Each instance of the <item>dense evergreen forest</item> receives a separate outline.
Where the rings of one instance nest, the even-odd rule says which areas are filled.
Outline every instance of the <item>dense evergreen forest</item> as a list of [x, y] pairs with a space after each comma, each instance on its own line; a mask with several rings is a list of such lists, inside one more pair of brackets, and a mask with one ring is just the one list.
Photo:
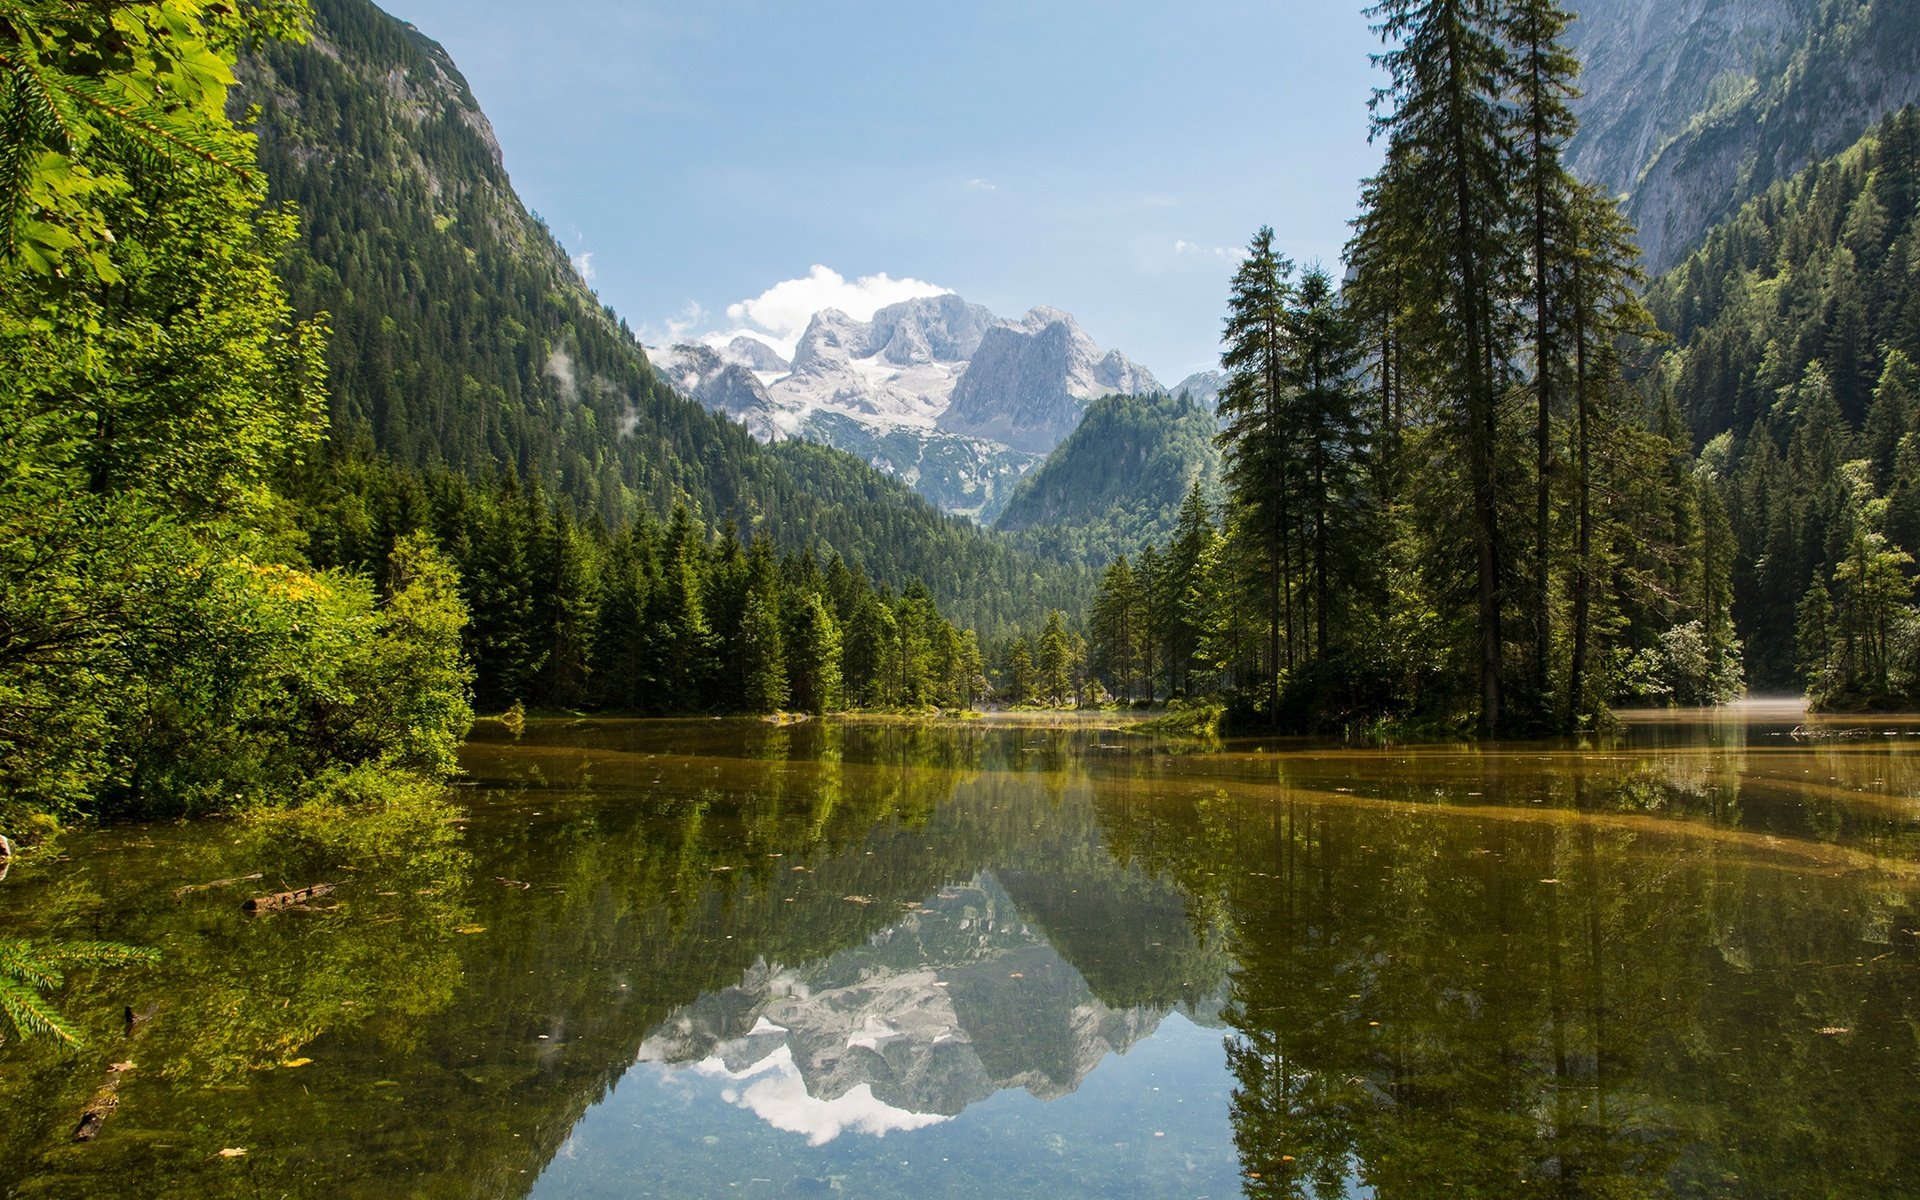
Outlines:
[[[560, 275], [516, 274], [530, 259], [496, 251], [435, 258], [442, 243], [423, 237], [412, 253], [383, 241], [406, 228], [314, 205], [325, 215], [302, 233], [301, 214], [268, 193], [276, 170], [229, 117], [233, 65], [245, 52], [274, 56], [305, 35], [309, 12], [297, 2], [210, 9], [170, 0], [107, 10], [52, 2], [9, 10], [3, 100], [12, 117], [0, 132], [0, 831], [17, 838], [82, 815], [182, 814], [430, 792], [451, 770], [476, 700], [490, 707], [585, 704], [638, 712], [968, 706], [985, 686], [973, 636], [939, 614], [927, 584], [869, 583], [868, 568], [898, 576], [921, 561], [952, 591], [977, 572], [1024, 596], [1056, 585], [1023, 562], [841, 456], [800, 446], [772, 461], [743, 432], [672, 396], [604, 313], [580, 307]], [[527, 355], [536, 323], [570, 330], [577, 394], [605, 386], [594, 345], [639, 408], [595, 407], [530, 388], [524, 393], [486, 392], [476, 380], [554, 376]], [[714, 522], [716, 496], [752, 497], [765, 518], [746, 534]], [[623, 455], [588, 454], [613, 442], [586, 436], [597, 420], [630, 419]], [[333, 297], [370, 296], [371, 306], [312, 313], [317, 277]], [[305, 118], [357, 128], [352, 113], [329, 113], [320, 88], [303, 105]], [[812, 552], [845, 530], [865, 565]], [[313, 248], [352, 243], [344, 276], [325, 266]], [[791, 520], [807, 532], [783, 553], [773, 540]], [[400, 441], [377, 451], [370, 430], [382, 427]], [[411, 186], [405, 171], [389, 172], [390, 194]], [[484, 205], [451, 220], [487, 221]]]
[[977, 640], [942, 617], [927, 589], [916, 581], [897, 595], [836, 556], [822, 564], [810, 550], [781, 554], [766, 535], [745, 542], [731, 521], [711, 532], [682, 503], [663, 525], [644, 507], [616, 533], [596, 518], [581, 522], [534, 483], [507, 475], [483, 486], [447, 469], [423, 474], [363, 463], [308, 470], [296, 492], [311, 559], [328, 566], [380, 574], [386, 547], [423, 536], [446, 549], [469, 613], [463, 647], [476, 672], [475, 702], [488, 713], [517, 704], [547, 709], [595, 709], [634, 714], [794, 711], [820, 713], [849, 707], [969, 709], [987, 688]]
[[1374, 100], [1374, 135], [1385, 146], [1383, 169], [1365, 184], [1344, 290], [1319, 266], [1300, 272], [1261, 229], [1232, 283], [1222, 359], [1230, 377], [1220, 404], [1228, 496], [1219, 512], [1191, 493], [1168, 543], [1109, 567], [1091, 611], [1091, 651], [1107, 689], [1125, 697], [1217, 691], [1230, 697], [1243, 722], [1303, 729], [1349, 729], [1384, 724], [1511, 734], [1590, 727], [1618, 702], [1697, 703], [1729, 698], [1741, 689], [1742, 649], [1730, 614], [1733, 538], [1720, 495], [1694, 461], [1687, 429], [1670, 397], [1636, 384], [1658, 332], [1638, 298], [1637, 251], [1612, 199], [1573, 178], [1564, 164], [1578, 64], [1563, 45], [1570, 15], [1551, 0], [1389, 0], [1375, 8], [1389, 83]]
[[1905, 707], [1920, 699], [1920, 619], [1910, 603], [1914, 570], [1910, 549], [1920, 549], [1920, 442], [1912, 439], [1920, 396], [1920, 288], [1915, 285], [1920, 253], [1920, 114], [1909, 108], [1892, 116], [1854, 147], [1757, 197], [1649, 291], [1649, 306], [1676, 341], [1660, 366], [1659, 383], [1673, 392], [1730, 516], [1737, 543], [1733, 588], [1735, 620], [1751, 650], [1749, 668], [1755, 687], [1792, 692], [1804, 684], [1817, 701], [1839, 707]]
[[296, 313], [325, 316], [329, 437], [324, 458], [352, 476], [385, 462], [416, 473], [448, 469], [474, 480], [510, 472], [586, 519], [618, 532], [642, 510], [663, 521], [682, 503], [710, 530], [733, 520], [747, 537], [769, 536], [785, 551], [837, 556], [898, 593], [919, 582], [963, 623], [993, 636], [1053, 607], [1075, 612], [1089, 582], [1084, 572], [1008, 546], [962, 518], [948, 516], [853, 456], [799, 442], [760, 447], [741, 426], [675, 393], [651, 368], [631, 333], [582, 283], [561, 247], [515, 196], [484, 116], [445, 50], [365, 0], [315, 0], [312, 39], [266, 41], [241, 60], [232, 114], [257, 106], [258, 157], [273, 199], [294, 204], [302, 219], [280, 272]]
[[1184, 395], [1106, 396], [1090, 404], [1075, 431], [1017, 486], [994, 528], [1018, 534], [1018, 543], [1041, 554], [1076, 563], [1100, 564], [1169, 536], [1179, 503], [1196, 480], [1210, 496], [1218, 489], [1218, 454], [1212, 443], [1216, 429], [1212, 412]]

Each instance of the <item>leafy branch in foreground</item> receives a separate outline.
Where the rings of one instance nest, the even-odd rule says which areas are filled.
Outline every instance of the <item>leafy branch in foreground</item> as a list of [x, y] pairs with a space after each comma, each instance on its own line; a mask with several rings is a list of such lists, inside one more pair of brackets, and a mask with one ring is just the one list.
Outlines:
[[21, 938], [0, 937], [0, 1010], [20, 1040], [46, 1036], [72, 1047], [84, 1043], [80, 1032], [59, 1013], [43, 995], [63, 985], [67, 968], [117, 966], [156, 962], [159, 952], [149, 948], [94, 941], [33, 943]]

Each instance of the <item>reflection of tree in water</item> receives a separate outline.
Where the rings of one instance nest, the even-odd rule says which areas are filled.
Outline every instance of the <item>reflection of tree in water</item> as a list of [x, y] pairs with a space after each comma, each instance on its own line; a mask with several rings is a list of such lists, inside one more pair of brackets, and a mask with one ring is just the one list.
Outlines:
[[[464, 903], [471, 863], [453, 826], [458, 810], [429, 794], [405, 794], [383, 808], [312, 807], [271, 812], [225, 825], [109, 832], [77, 866], [60, 870], [23, 908], [48, 929], [101, 929], [160, 948], [160, 960], [138, 976], [85, 981], [75, 989], [74, 1014], [87, 1026], [88, 1054], [76, 1061], [43, 1054], [16, 1057], [0, 1075], [0, 1107], [16, 1115], [0, 1134], [0, 1160], [29, 1175], [45, 1163], [38, 1151], [65, 1138], [109, 1060], [133, 1062], [115, 1093], [118, 1105], [98, 1143], [64, 1161], [97, 1177], [103, 1194], [132, 1187], [104, 1183], [122, 1171], [147, 1169], [145, 1126], [203, 1106], [207, 1097], [244, 1095], [265, 1072], [298, 1070], [321, 1039], [353, 1031], [394, 1056], [411, 1053], [423, 1043], [426, 1027], [452, 1004], [460, 976], [457, 929], [471, 918]], [[239, 907], [247, 896], [324, 880], [339, 888], [310, 909], [250, 918]], [[249, 1114], [233, 1124], [236, 1138], [257, 1127]], [[131, 1039], [122, 1005], [142, 1016]], [[281, 1114], [271, 1123], [313, 1117], [309, 1109]]]
[[[349, 843], [276, 834], [253, 846], [239, 826], [120, 831], [78, 840], [59, 895], [34, 891], [35, 930], [160, 945], [164, 962], [137, 982], [174, 981], [107, 1136], [81, 1154], [44, 1155], [105, 1067], [124, 995], [102, 994], [72, 1008], [102, 1034], [99, 1062], [0, 1072], [0, 1124], [0, 1189], [30, 1173], [48, 1193], [204, 1196], [305, 1193], [323, 1160], [330, 1197], [519, 1195], [673, 1013], [748, 980], [757, 963], [811, 964], [866, 947], [910, 965], [917, 906], [949, 883], [993, 873], [1018, 917], [1108, 1011], [1216, 1013], [1229, 967], [1236, 1131], [1254, 1195], [1333, 1195], [1348, 1178], [1393, 1197], [1455, 1190], [1486, 1195], [1823, 1194], [1823, 1171], [1846, 1164], [1845, 1192], [1897, 1195], [1920, 1175], [1912, 884], [1865, 873], [1854, 848], [1902, 847], [1914, 835], [1884, 808], [1847, 808], [1827, 842], [1766, 844], [1759, 831], [1815, 828], [1830, 808], [1792, 782], [1828, 762], [1822, 787], [1867, 786], [1872, 760], [1842, 748], [1749, 757], [1747, 773], [1672, 769], [1665, 820], [1622, 808], [1620, 782], [1660, 776], [1658, 754], [1572, 764], [1519, 755], [1490, 770], [1463, 754], [1395, 757], [1121, 755], [1096, 731], [808, 724], [781, 730], [716, 721], [664, 726], [534, 724], [522, 745], [471, 747], [462, 823], [413, 844], [392, 828]], [[341, 911], [242, 921], [235, 896], [172, 901], [172, 888], [263, 868], [267, 884], [342, 881]], [[1038, 1078], [1072, 1080], [1080, 1061], [1057, 1044], [1020, 1047], [984, 1070], [993, 1080], [1043, 1061]], [[954, 1010], [1010, 1030], [1035, 1021], [984, 980]], [[1719, 816], [1696, 783], [1738, 789], [1738, 812]], [[248, 1146], [243, 1170], [207, 1155]], [[309, 1066], [242, 1069], [310, 1057]]]
[[[1862, 1194], [1900, 1194], [1920, 1164], [1914, 1121], [1915, 999], [1910, 985], [1916, 938], [1860, 955], [1861, 939], [1883, 934], [1912, 889], [1816, 868], [1767, 862], [1748, 842], [1713, 838], [1710, 829], [1540, 818], [1538, 813], [1460, 814], [1435, 805], [1356, 803], [1325, 788], [1324, 763], [1309, 768], [1315, 785], [1293, 789], [1277, 763], [1279, 781], [1229, 794], [1165, 778], [1110, 783], [1096, 799], [1112, 844], [1153, 871], [1171, 874], [1197, 911], [1216, 913], [1229, 930], [1234, 1122], [1249, 1196], [1340, 1196], [1362, 1186], [1383, 1197], [1443, 1194], [1511, 1196], [1823, 1193], [1833, 1163], [1846, 1163]], [[1646, 778], [1637, 761], [1599, 783], [1574, 773], [1569, 808], [1606, 811], [1620, 782]], [[1845, 1083], [1885, 1078], [1868, 1063], [1876, 1052], [1909, 1064], [1907, 1077], [1879, 1102], [1845, 1094]], [[1244, 870], [1223, 869], [1229, 846]]]

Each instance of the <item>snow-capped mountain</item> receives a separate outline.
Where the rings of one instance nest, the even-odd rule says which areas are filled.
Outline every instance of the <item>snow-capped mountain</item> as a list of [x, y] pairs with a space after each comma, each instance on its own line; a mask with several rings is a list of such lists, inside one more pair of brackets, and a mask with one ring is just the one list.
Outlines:
[[830, 308], [815, 315], [787, 362], [765, 341], [743, 335], [718, 348], [682, 345], [650, 351], [662, 374], [684, 393], [741, 421], [762, 441], [798, 436], [844, 449], [905, 480], [946, 511], [991, 519], [1015, 482], [1076, 427], [1089, 401], [1111, 393], [1144, 394], [1163, 390], [1151, 374], [1117, 351], [1104, 351], [1063, 311], [1041, 307], [1012, 322], [952, 294], [910, 300], [880, 309], [866, 322]]

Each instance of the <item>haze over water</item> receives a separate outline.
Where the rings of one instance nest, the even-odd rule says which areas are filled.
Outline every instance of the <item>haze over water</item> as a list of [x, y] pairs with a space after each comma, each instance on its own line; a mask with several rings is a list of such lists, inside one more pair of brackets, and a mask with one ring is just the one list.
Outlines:
[[[1796, 739], [1796, 709], [1761, 707], [1635, 718], [1618, 739], [1597, 745], [1363, 750], [1246, 742], [1196, 749], [1087, 725], [536, 721], [522, 740], [471, 743], [455, 823], [423, 830], [401, 819], [290, 845], [231, 823], [116, 828], [68, 840], [70, 862], [8, 879], [0, 928], [158, 945], [164, 960], [150, 971], [76, 980], [65, 1003], [98, 1034], [79, 1071], [50, 1052], [0, 1077], [0, 1189], [22, 1196], [317, 1194], [332, 1196], [1234, 1196], [1876, 1196], [1920, 1194], [1920, 725], [1837, 722]], [[237, 911], [249, 887], [176, 890], [257, 871], [262, 887], [337, 882], [337, 907], [254, 920]], [[107, 1062], [135, 1061], [98, 1142], [65, 1141]], [[128, 1042], [118, 1020], [124, 1005], [159, 1005], [149, 1030]]]

